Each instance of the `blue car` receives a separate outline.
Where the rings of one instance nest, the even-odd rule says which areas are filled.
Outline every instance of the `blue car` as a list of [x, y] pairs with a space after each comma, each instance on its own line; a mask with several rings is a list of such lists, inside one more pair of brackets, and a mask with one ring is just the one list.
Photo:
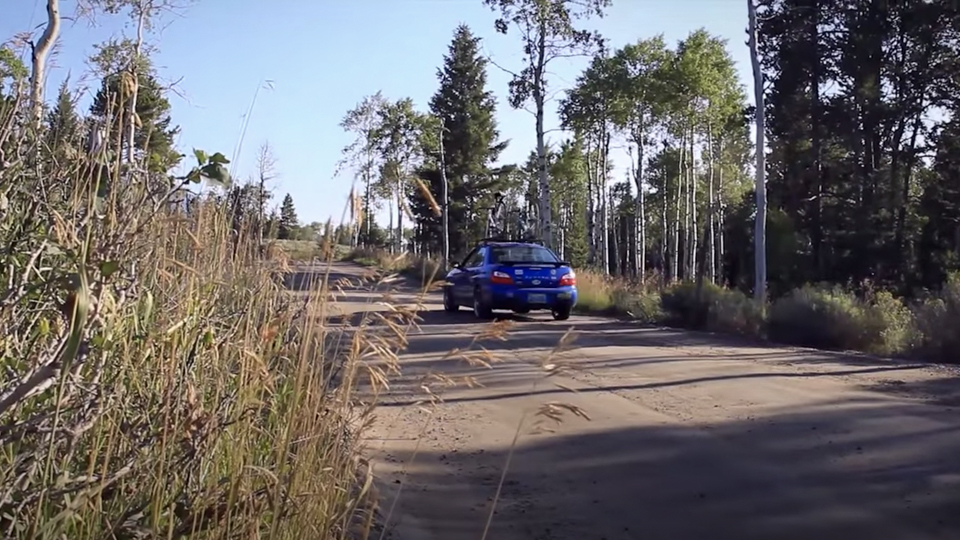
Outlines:
[[493, 310], [510, 310], [521, 315], [534, 310], [550, 310], [555, 320], [567, 320], [577, 301], [576, 276], [569, 263], [561, 260], [552, 250], [535, 243], [484, 240], [480, 242], [469, 254], [446, 275], [443, 291], [445, 312], [456, 312], [461, 306], [471, 307], [478, 318], [485, 319], [493, 318]]

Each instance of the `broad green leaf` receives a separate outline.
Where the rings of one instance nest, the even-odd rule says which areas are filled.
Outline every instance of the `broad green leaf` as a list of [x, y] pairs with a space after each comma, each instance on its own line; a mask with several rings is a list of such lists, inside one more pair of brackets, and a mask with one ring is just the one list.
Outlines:
[[99, 268], [102, 275], [106, 278], [108, 278], [118, 271], [120, 269], [120, 265], [119, 261], [111, 260], [113, 261], [104, 261], [100, 263]]
[[229, 172], [221, 163], [211, 162], [200, 169], [200, 175], [209, 180], [224, 186], [230, 185], [230, 179]]

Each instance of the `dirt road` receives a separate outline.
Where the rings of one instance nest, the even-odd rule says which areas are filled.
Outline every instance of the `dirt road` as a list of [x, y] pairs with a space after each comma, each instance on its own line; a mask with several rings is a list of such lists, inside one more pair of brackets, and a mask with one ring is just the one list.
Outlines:
[[[402, 360], [404, 375], [380, 409], [378, 422], [368, 442], [384, 498], [382, 507], [390, 537], [402, 540], [480, 539], [508, 457], [510, 461], [487, 538], [499, 540], [730, 539], [960, 539], [960, 379], [955, 369], [782, 348], [763, 347], [700, 334], [644, 327], [600, 318], [576, 316], [561, 324], [544, 315], [516, 318], [507, 342], [482, 343], [501, 357], [494, 369], [473, 368], [442, 356], [453, 347], [464, 347], [485, 327], [468, 313], [444, 314], [436, 296], [421, 315], [424, 319]], [[448, 389], [440, 406], [418, 407], [417, 380], [431, 370], [455, 376], [474, 375], [485, 387]], [[553, 400], [581, 408], [591, 419], [568, 415], [552, 434], [530, 434], [536, 411]], [[571, 326], [578, 332], [577, 348], [562, 355], [576, 370], [545, 379], [541, 360]], [[524, 423], [512, 456], [509, 450], [521, 419]], [[349, 266], [336, 266], [338, 274], [357, 272]]]

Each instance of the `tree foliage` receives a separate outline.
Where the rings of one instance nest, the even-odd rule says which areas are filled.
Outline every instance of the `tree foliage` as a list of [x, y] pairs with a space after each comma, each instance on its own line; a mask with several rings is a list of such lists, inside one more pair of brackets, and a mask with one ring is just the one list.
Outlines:
[[953, 168], [956, 133], [958, 46], [960, 27], [957, 5], [953, 2], [912, 0], [892, 3], [868, 3], [854, 11], [838, 0], [821, 0], [811, 5], [793, 0], [762, 1], [759, 44], [770, 88], [766, 97], [770, 154], [767, 168], [771, 204], [782, 210], [793, 234], [799, 239], [799, 249], [790, 262], [799, 270], [782, 288], [808, 281], [861, 282], [868, 279], [906, 292], [918, 286], [935, 287], [949, 270], [956, 270], [956, 250], [960, 237], [954, 218], [958, 203]]
[[295, 232], [299, 226], [299, 220], [294, 205], [294, 201], [288, 192], [284, 197], [281, 204], [279, 216], [278, 229], [277, 237], [280, 239], [289, 239], [293, 238]]
[[[158, 80], [152, 74], [145, 74], [140, 77], [137, 97], [134, 138], [132, 143], [138, 156], [146, 161], [150, 170], [157, 172], [167, 172], [179, 163], [181, 156], [174, 146], [175, 139], [180, 130], [179, 126], [174, 125], [170, 114], [171, 106]], [[95, 95], [90, 110], [91, 115], [102, 125], [115, 128], [121, 125], [123, 99], [126, 92], [123, 74], [112, 74], [104, 77], [100, 88]], [[125, 135], [122, 142], [125, 149], [131, 143]]]
[[523, 54], [520, 71], [514, 73], [509, 85], [509, 101], [512, 107], [519, 108], [532, 101], [534, 109], [538, 164], [537, 172], [539, 231], [548, 245], [554, 245], [551, 193], [551, 188], [548, 176], [547, 149], [544, 124], [545, 104], [548, 98], [548, 68], [556, 60], [565, 57], [588, 54], [601, 44], [597, 33], [578, 27], [578, 22], [593, 16], [601, 17], [611, 0], [483, 0], [485, 4], [499, 15], [494, 24], [498, 32], [507, 34], [512, 27], [520, 38]]
[[[479, 40], [466, 25], [460, 25], [455, 31], [442, 66], [437, 73], [439, 87], [429, 102], [429, 114], [440, 124], [435, 128], [442, 138], [442, 160], [440, 154], [440, 141], [432, 148], [425, 148], [426, 163], [417, 173], [427, 184], [432, 200], [441, 205], [444, 177], [448, 185], [450, 245], [453, 254], [462, 254], [472, 242], [479, 240], [483, 233], [482, 209], [492, 205], [492, 193], [503, 186], [503, 177], [493, 166], [507, 143], [498, 140], [495, 97], [487, 87], [487, 61], [480, 53]], [[442, 222], [430, 201], [420, 189], [411, 192], [411, 206], [416, 222], [415, 239], [432, 253], [442, 253]], [[441, 160], [444, 168], [441, 175]]]

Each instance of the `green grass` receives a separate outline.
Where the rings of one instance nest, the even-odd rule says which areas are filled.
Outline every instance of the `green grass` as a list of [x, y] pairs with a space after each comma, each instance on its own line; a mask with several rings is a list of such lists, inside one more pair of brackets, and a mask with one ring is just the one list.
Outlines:
[[284, 240], [279, 239], [271, 241], [279, 250], [283, 252], [287, 259], [294, 261], [311, 261], [315, 259], [326, 260], [331, 257], [335, 258], [342, 258], [342, 256], [350, 251], [350, 246], [337, 244], [332, 247], [332, 253], [324, 253], [321, 242], [317, 241], [303, 240]]
[[397, 273], [418, 282], [422, 286], [426, 287], [445, 276], [440, 262], [427, 258], [413, 256], [407, 253], [395, 255], [383, 250], [363, 248], [356, 248], [342, 255], [339, 259], [388, 272]]

